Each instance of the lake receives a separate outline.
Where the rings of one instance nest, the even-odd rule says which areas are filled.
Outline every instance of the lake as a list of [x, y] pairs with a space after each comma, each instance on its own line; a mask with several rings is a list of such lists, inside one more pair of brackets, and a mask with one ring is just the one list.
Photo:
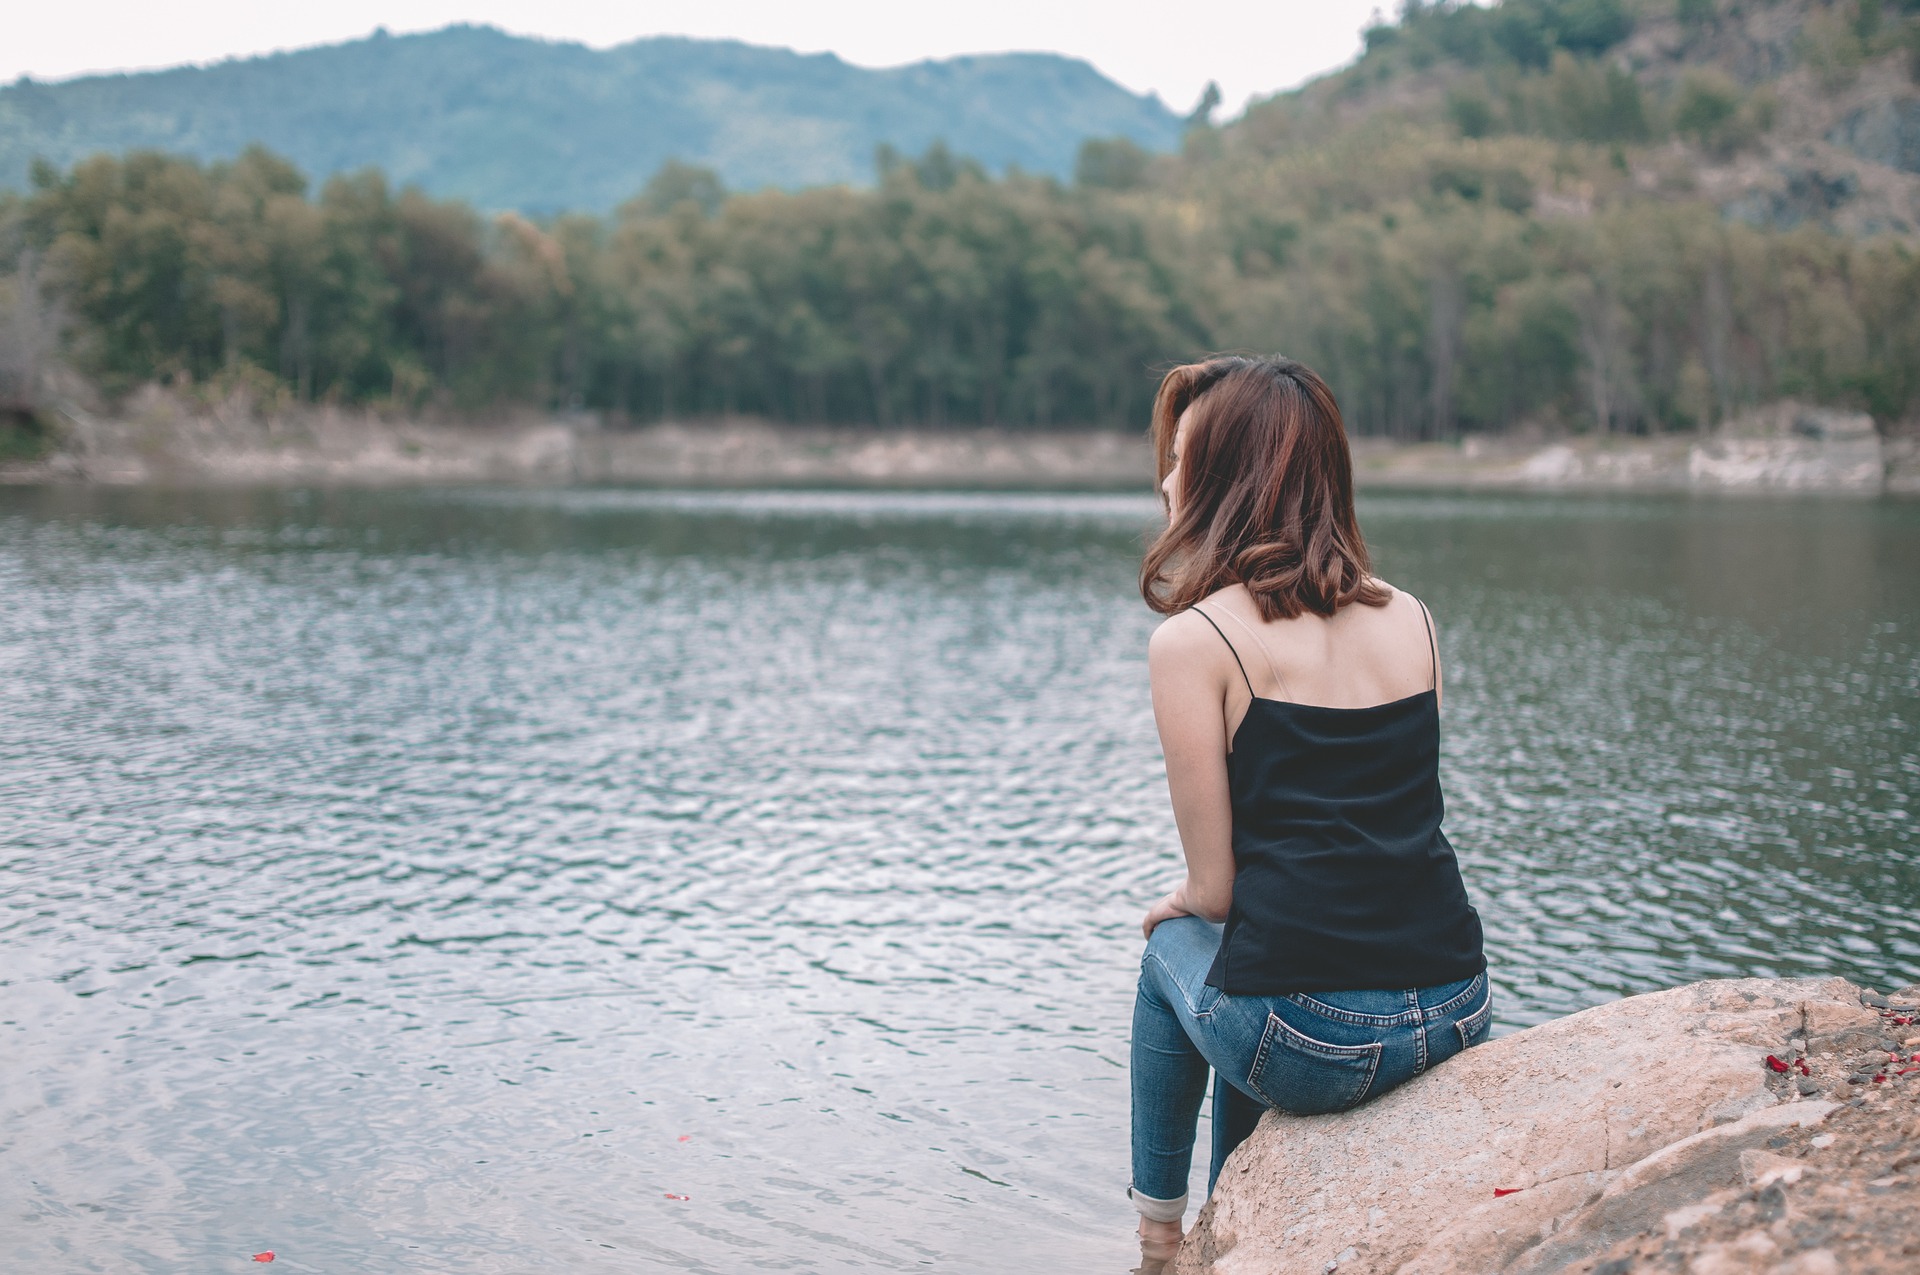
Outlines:
[[[290, 1271], [1125, 1271], [1130, 1264], [1125, 1063], [1140, 914], [1179, 871], [1146, 688], [1137, 552], [1157, 510], [1146, 496], [535, 490], [190, 493], [15, 489], [0, 498], [0, 1266], [20, 1271], [242, 1271], [264, 1249]], [[1361, 515], [1383, 574], [1428, 600], [1443, 630], [1447, 823], [1489, 934], [1498, 1023], [1507, 1031], [1619, 996], [1709, 976], [1839, 974], [1883, 989], [1920, 979], [1920, 503], [1399, 495], [1364, 499]]]

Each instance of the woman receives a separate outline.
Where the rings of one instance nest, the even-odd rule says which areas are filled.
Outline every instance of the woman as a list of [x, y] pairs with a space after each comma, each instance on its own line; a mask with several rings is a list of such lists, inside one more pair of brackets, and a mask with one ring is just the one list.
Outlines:
[[1480, 926], [1444, 835], [1437, 772], [1440, 672], [1431, 617], [1422, 603], [1373, 576], [1353, 508], [1350, 452], [1334, 396], [1316, 374], [1292, 360], [1220, 357], [1169, 372], [1155, 400], [1153, 435], [1169, 522], [1142, 564], [1141, 590], [1151, 608], [1169, 616], [1149, 642], [1152, 699], [1188, 874], [1148, 912], [1132, 1042], [1132, 1189], [1147, 1269], [1170, 1258], [1180, 1239], [1197, 1121], [1210, 1065], [1215, 1074], [1210, 1192], [1225, 1160], [1268, 1107], [1298, 1116], [1348, 1110], [1485, 1039], [1491, 1017]]

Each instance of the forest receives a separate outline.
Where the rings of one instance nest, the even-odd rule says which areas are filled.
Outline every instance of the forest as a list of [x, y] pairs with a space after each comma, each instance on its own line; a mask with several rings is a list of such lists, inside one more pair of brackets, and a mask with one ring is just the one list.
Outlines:
[[[1707, 428], [1748, 404], [1787, 395], [1866, 409], [1885, 424], [1920, 415], [1920, 255], [1910, 234], [1844, 235], [1818, 225], [1734, 218], [1695, 189], [1691, 169], [1762, 148], [1777, 106], [1766, 94], [1707, 72], [1651, 87], [1606, 58], [1640, 11], [1618, 0], [1510, 0], [1497, 8], [1408, 4], [1397, 23], [1368, 31], [1368, 53], [1316, 91], [1271, 98], [1224, 127], [1197, 117], [1178, 155], [1154, 155], [1120, 139], [1086, 143], [1073, 179], [988, 171], [938, 144], [916, 157], [881, 150], [872, 186], [729, 192], [711, 171], [671, 161], [611, 216], [488, 214], [359, 172], [312, 187], [288, 162], [257, 148], [225, 163], [143, 152], [34, 168], [32, 191], [0, 203], [0, 396], [28, 411], [39, 359], [62, 356], [109, 396], [155, 380], [213, 395], [243, 384], [264, 401], [332, 401], [462, 418], [514, 407], [599, 412], [611, 425], [741, 414], [816, 425], [1138, 429], [1161, 369], [1212, 349], [1282, 350], [1326, 374], [1355, 432], [1414, 441], [1519, 429], [1640, 433]], [[1910, 47], [1920, 75], [1920, 18], [1862, 1], [1845, 31], [1857, 64]], [[1431, 74], [1452, 68], [1443, 110], [1351, 107], [1380, 85]]]

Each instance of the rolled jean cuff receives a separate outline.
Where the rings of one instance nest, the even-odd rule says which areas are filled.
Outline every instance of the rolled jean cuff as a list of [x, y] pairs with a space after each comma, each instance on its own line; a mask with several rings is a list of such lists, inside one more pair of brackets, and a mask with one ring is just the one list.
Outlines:
[[1130, 1186], [1128, 1192], [1129, 1197], [1142, 1217], [1155, 1222], [1180, 1222], [1183, 1218], [1188, 1200], [1188, 1194], [1184, 1193], [1177, 1198], [1164, 1200], [1146, 1196]]

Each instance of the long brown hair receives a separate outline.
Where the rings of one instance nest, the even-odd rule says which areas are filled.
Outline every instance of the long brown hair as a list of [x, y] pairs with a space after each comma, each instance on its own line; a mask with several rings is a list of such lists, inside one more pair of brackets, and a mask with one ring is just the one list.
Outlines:
[[1192, 412], [1181, 456], [1177, 496], [1168, 525], [1145, 553], [1139, 585], [1148, 606], [1165, 615], [1185, 610], [1225, 586], [1244, 584], [1266, 620], [1291, 619], [1305, 612], [1329, 617], [1346, 604], [1385, 605], [1391, 595], [1372, 579], [1370, 560], [1354, 511], [1351, 455], [1337, 402], [1322, 378], [1290, 359], [1220, 356], [1170, 370], [1161, 383], [1153, 408], [1152, 439], [1161, 484], [1173, 468], [1177, 425], [1183, 413]]

